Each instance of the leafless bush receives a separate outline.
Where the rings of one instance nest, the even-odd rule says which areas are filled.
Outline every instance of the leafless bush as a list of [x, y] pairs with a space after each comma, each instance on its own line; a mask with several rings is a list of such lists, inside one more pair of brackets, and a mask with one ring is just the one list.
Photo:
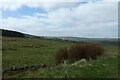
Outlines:
[[68, 52], [66, 48], [60, 48], [57, 52], [56, 57], [55, 55], [56, 59], [56, 64], [58, 64], [63, 63], [61, 62], [68, 58]]
[[99, 46], [101, 45], [91, 44], [78, 44], [74, 45], [69, 48], [68, 49], [64, 48], [58, 50], [56, 56], [56, 63], [58, 64], [63, 62], [61, 61], [64, 61], [66, 59], [71, 59], [77, 61], [81, 59], [88, 59], [86, 60], [93, 59], [97, 59], [97, 56], [100, 56], [104, 54], [104, 50], [103, 47]]

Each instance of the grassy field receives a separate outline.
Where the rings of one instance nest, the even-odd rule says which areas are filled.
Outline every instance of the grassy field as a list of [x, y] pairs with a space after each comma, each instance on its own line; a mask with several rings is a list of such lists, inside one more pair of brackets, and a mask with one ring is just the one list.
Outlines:
[[[3, 75], [4, 78], [42, 78], [114, 78], [118, 77], [118, 47], [116, 46], [102, 46], [105, 48], [105, 52], [106, 54], [100, 57], [96, 60], [87, 61], [87, 63], [83, 63], [76, 65], [67, 64], [67, 66], [59, 65], [58, 65], [54, 67], [35, 70], [28, 70], [15, 73], [17, 74], [9, 75]], [[2, 65], [3, 71], [12, 67], [15, 66], [30, 65], [28, 66], [39, 64], [46, 64], [50, 66], [55, 65], [55, 53], [59, 48], [66, 47], [73, 45], [73, 43], [62, 41], [53, 40], [41, 39], [23, 38], [19, 38], [3, 37], [2, 50], [3, 50], [2, 55]]]

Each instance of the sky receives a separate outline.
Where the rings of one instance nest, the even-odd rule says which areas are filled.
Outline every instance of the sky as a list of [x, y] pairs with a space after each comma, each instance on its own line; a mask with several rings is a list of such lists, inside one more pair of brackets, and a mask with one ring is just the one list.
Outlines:
[[0, 28], [6, 29], [13, 30], [29, 34], [40, 36], [60, 36], [79, 37], [98, 38], [117, 38], [118, 36], [118, 0], [58, 0], [60, 1], [56, 0], [31, 0], [1, 0], [0, 3], [0, 25], [3, 25]]

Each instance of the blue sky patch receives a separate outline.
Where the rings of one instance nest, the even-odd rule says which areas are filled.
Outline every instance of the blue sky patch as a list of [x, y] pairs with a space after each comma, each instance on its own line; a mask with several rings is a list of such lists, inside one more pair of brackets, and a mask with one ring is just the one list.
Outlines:
[[36, 13], [48, 13], [42, 8], [33, 8], [25, 6], [22, 6], [21, 8], [15, 11], [8, 10], [4, 11], [2, 11], [2, 18], [14, 17], [15, 18], [21, 18], [23, 16], [32, 16]]

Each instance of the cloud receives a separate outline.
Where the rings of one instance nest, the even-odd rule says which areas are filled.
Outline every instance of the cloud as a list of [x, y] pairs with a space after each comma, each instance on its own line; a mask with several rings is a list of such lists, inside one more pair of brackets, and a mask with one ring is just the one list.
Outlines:
[[[101, 2], [116, 2], [116, 3], [120, 0], [35, 0], [37, 1], [33, 0], [28, 0], [30, 1], [26, 0], [1, 0], [0, 3], [0, 10], [10, 10], [15, 11], [23, 6], [23, 5], [26, 6], [34, 8], [37, 8], [42, 7], [46, 9], [46, 10], [50, 10], [62, 7], [72, 7], [76, 6], [79, 2], [98, 2], [96, 1]], [[63, 4], [59, 4], [59, 2], [65, 2]]]
[[[63, 2], [60, 3], [56, 2], [58, 3], [52, 2], [54, 3], [44, 3], [44, 5], [38, 7], [40, 7], [41, 7], [48, 11], [47, 13], [40, 13], [36, 12], [33, 16], [22, 16], [22, 18], [17, 19], [19, 18], [8, 17], [7, 19], [3, 19], [3, 28], [8, 29], [16, 30], [24, 32], [31, 34], [45, 36], [69, 36], [88, 37], [117, 37], [118, 30], [117, 23], [118, 12], [117, 10], [118, 8], [117, 3], [113, 3], [105, 2], [103, 2], [108, 0], [104, 0], [100, 2], [90, 2], [83, 4], [78, 3], [74, 2], [73, 3], [67, 2], [63, 3]], [[32, 7], [34, 6], [29, 3], [28, 3], [29, 7]], [[41, 5], [41, 3], [38, 3], [36, 4]], [[35, 6], [33, 7], [37, 7], [38, 6]]]
[[[22, 7], [23, 5], [26, 6], [30, 7], [35, 8], [43, 7], [44, 9], [49, 10], [56, 9], [62, 7], [71, 7], [76, 5], [76, 3], [77, 5], [79, 0], [73, 1], [75, 0], [59, 0], [61, 1], [53, 0], [43, 0], [45, 1], [41, 0], [36, 0], [38, 1], [31, 0], [27, 1], [29, 0], [15, 0], [17, 1], [13, 0], [1, 0], [0, 7], [0, 9], [5, 10], [10, 10], [14, 11]], [[66, 3], [61, 4], [58, 2], [64, 2]]]
[[47, 17], [47, 14], [43, 13], [36, 13], [35, 16], [42, 17]]

